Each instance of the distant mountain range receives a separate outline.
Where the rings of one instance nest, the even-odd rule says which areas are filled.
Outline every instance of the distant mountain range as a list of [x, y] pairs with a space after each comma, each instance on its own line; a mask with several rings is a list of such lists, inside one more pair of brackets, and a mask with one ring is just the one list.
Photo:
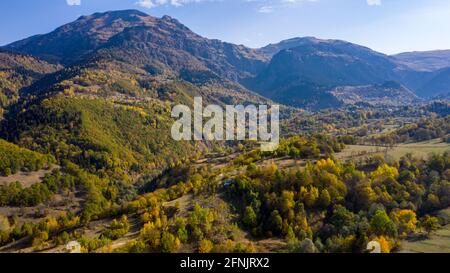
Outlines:
[[137, 165], [152, 170], [162, 170], [205, 149], [205, 143], [177, 142], [168, 136], [174, 120], [170, 117], [171, 107], [177, 104], [192, 105], [194, 96], [202, 96], [206, 104], [269, 104], [269, 100], [243, 87], [239, 82], [243, 79], [253, 77], [264, 69], [270, 58], [256, 50], [199, 36], [171, 17], [154, 18], [138, 11], [129, 10], [100, 13], [81, 17], [74, 22], [63, 26], [48, 34], [35, 36], [6, 46], [0, 55], [0, 67], [12, 77], [6, 78], [6, 84], [23, 75], [12, 88], [0, 86], [0, 98], [7, 102], [0, 104], [0, 138], [30, 149], [57, 155], [58, 159], [64, 158], [92, 171], [105, 172], [118, 177], [125, 173], [139, 171]]
[[[81, 71], [88, 69], [109, 73], [114, 70], [128, 78], [133, 74], [141, 78], [141, 82], [148, 81], [151, 77], [153, 82], [165, 83], [169, 80], [178, 80], [193, 84], [198, 87], [214, 89], [210, 92], [222, 92], [210, 97], [215, 100], [229, 101], [243, 97], [253, 97], [252, 101], [260, 100], [256, 94], [244, 88], [236, 83], [243, 78], [251, 77], [263, 69], [268, 60], [266, 56], [255, 50], [244, 47], [202, 37], [194, 33], [176, 20], [168, 16], [156, 18], [134, 10], [126, 10], [94, 14], [90, 16], [83, 16], [74, 22], [63, 26], [48, 34], [35, 36], [8, 45], [5, 49], [32, 55], [52, 63], [56, 63], [65, 66], [61, 71], [32, 86], [23, 92], [37, 94], [53, 89], [60, 83], [76, 76]], [[103, 90], [117, 91], [121, 92], [120, 88], [111, 87]], [[104, 87], [102, 83], [90, 84], [99, 87]]]
[[129, 10], [101, 13], [85, 16], [50, 33], [36, 36], [8, 45], [0, 50], [0, 138], [24, 148], [44, 154], [51, 154], [60, 162], [71, 162], [90, 172], [109, 176], [120, 181], [129, 174], [136, 174], [144, 170], [155, 173], [189, 160], [193, 155], [216, 148], [217, 143], [203, 142], [178, 142], [167, 136], [174, 121], [170, 114], [173, 106], [179, 104], [192, 106], [194, 96], [202, 96], [205, 104], [272, 104], [276, 102], [282, 104], [282, 115], [288, 117], [295, 110], [284, 105], [316, 110], [351, 105], [363, 107], [391, 107], [415, 104], [431, 96], [440, 100], [448, 99], [450, 70], [441, 62], [418, 68], [418, 61], [413, 64], [414, 57], [400, 60], [398, 56], [388, 56], [361, 46], [338, 40], [324, 40], [308, 37], [288, 40], [259, 49], [254, 49], [210, 39], [197, 35], [172, 17], [155, 18], [138, 11]]
[[[370, 99], [369, 94], [373, 95], [375, 90], [388, 106], [393, 101], [406, 104], [419, 101], [414, 94], [423, 98], [429, 98], [447, 93], [450, 89], [449, 79], [450, 51], [415, 52], [389, 56], [355, 44], [338, 40], [323, 40], [311, 37], [294, 38], [264, 47], [260, 51], [272, 58], [267, 67], [255, 77], [246, 80], [245, 84], [249, 89], [257, 90], [262, 94], [274, 100], [296, 106], [315, 105], [319, 107], [337, 107], [342, 104], [342, 100], [334, 96], [337, 87], [341, 93], [349, 91], [348, 97], [354, 95], [350, 90], [359, 90], [359, 97], [363, 99]], [[392, 88], [388, 88], [383, 96], [380, 87], [387, 82], [395, 82], [398, 87], [394, 93]], [[383, 103], [383, 100], [377, 100], [377, 104]]]
[[397, 62], [417, 71], [425, 71], [430, 72], [437, 71], [441, 69], [450, 67], [450, 50], [435, 50], [437, 51], [417, 52], [409, 52], [393, 55], [392, 58], [397, 61]]
[[[389, 56], [362, 46], [339, 40], [323, 40], [311, 37], [290, 39], [258, 49], [252, 49], [247, 47], [201, 37], [176, 20], [168, 16], [156, 18], [135, 10], [100, 13], [81, 17], [76, 21], [63, 26], [48, 34], [38, 35], [7, 45], [6, 50], [20, 53], [64, 69], [41, 80], [21, 91], [27, 94], [42, 94], [52, 91], [60, 91], [61, 86], [88, 70], [101, 74], [109, 74], [113, 71], [124, 78], [130, 78], [133, 73], [138, 79], [137, 89], [145, 88], [149, 82], [161, 84], [176, 80], [189, 85], [200, 94], [208, 93], [208, 99], [225, 103], [232, 101], [252, 102], [265, 100], [260, 96], [291, 106], [315, 109], [340, 106], [361, 101], [370, 101], [377, 105], [409, 104], [450, 92], [450, 51], [414, 52]], [[94, 80], [82, 88], [78, 82], [72, 81], [77, 90], [98, 89], [111, 94], [128, 92], [119, 87]]]
[[[321, 107], [337, 105], [330, 91], [338, 86], [356, 86], [382, 83], [389, 80], [395, 80], [394, 72], [396, 65], [386, 56], [361, 46], [338, 40], [321, 40], [314, 38], [297, 38], [261, 50], [265, 52], [270, 52], [274, 54], [270, 62], [264, 70], [255, 77], [247, 80], [245, 85], [252, 90], [258, 90], [261, 94], [277, 101], [300, 107], [311, 103], [317, 104]], [[329, 102], [323, 106], [320, 102], [325, 100]], [[277, 54], [275, 49], [281, 50]], [[319, 102], [315, 102], [318, 97]]]
[[209, 70], [221, 76], [235, 80], [241, 77], [245, 77], [260, 70], [269, 59], [255, 50], [240, 46], [215, 40], [204, 38], [194, 33], [176, 20], [168, 16], [156, 18], [136, 10], [127, 10], [102, 13], [97, 13], [90, 16], [83, 16], [74, 22], [63, 26], [48, 34], [36, 36], [10, 44], [6, 48], [38, 57], [51, 62], [57, 62], [67, 66], [91, 58], [96, 55], [121, 58], [138, 65], [154, 65], [172, 69], [178, 72], [184, 69], [192, 69], [205, 71]]

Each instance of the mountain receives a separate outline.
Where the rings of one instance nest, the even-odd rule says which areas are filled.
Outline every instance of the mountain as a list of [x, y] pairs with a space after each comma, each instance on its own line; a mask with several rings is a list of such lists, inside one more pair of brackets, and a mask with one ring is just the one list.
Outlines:
[[[90, 93], [94, 89], [111, 94], [130, 93], [136, 95], [135, 91], [152, 82], [155, 86], [163, 82], [177, 80], [191, 84], [198, 94], [210, 93], [207, 97], [219, 102], [228, 102], [233, 100], [256, 101], [262, 99], [246, 89], [284, 104], [300, 107], [322, 108], [327, 107], [339, 107], [342, 101], [336, 98], [331, 91], [338, 87], [348, 91], [350, 86], [366, 89], [370, 86], [382, 98], [383, 82], [394, 81], [406, 87], [396, 90], [401, 93], [409, 89], [424, 97], [431, 97], [446, 91], [445, 71], [430, 71], [446, 64], [447, 51], [417, 52], [388, 56], [362, 46], [339, 40], [325, 40], [309, 37], [290, 39], [258, 49], [253, 49], [216, 40], [208, 39], [196, 34], [175, 19], [168, 16], [156, 18], [135, 10], [98, 13], [82, 17], [47, 34], [34, 36], [8, 45], [6, 49], [34, 55], [47, 61], [65, 65], [67, 69], [48, 77], [28, 88], [24, 89], [24, 93], [33, 94], [61, 89], [62, 84], [66, 89], [71, 85], [78, 91]], [[106, 85], [95, 80], [81, 84], [73, 79], [85, 71], [110, 79], [112, 70], [116, 72], [113, 82]], [[133, 77], [128, 76], [132, 70], [138, 84], [122, 86]], [[393, 93], [386, 89], [386, 97], [391, 97]], [[347, 95], [354, 96], [354, 89]]]
[[439, 70], [435, 73], [432, 78], [427, 81], [418, 89], [417, 94], [423, 97], [429, 98], [450, 93], [450, 67]]
[[[31, 150], [54, 155], [60, 162], [69, 161], [90, 172], [126, 181], [131, 181], [136, 173], [155, 173], [194, 156], [215, 145], [210, 143], [178, 142], [170, 138], [170, 129], [174, 121], [171, 115], [171, 109], [174, 105], [181, 104], [192, 106], [194, 96], [202, 96], [205, 104], [267, 103], [269, 101], [237, 84], [239, 77], [255, 75], [266, 62], [266, 58], [255, 50], [201, 37], [174, 19], [167, 16], [156, 18], [134, 11], [121, 11], [95, 14], [91, 16], [85, 16], [48, 34], [30, 38], [6, 48], [32, 53], [47, 59], [63, 63], [65, 67], [54, 73], [50, 73], [20, 90], [20, 100], [9, 108], [0, 126], [0, 137]], [[71, 50], [71, 45], [80, 44], [76, 55]]]
[[[274, 55], [269, 65], [255, 77], [245, 81], [245, 85], [250, 89], [255, 91], [268, 98], [295, 106], [301, 106], [310, 105], [310, 99], [318, 96], [329, 101], [329, 106], [337, 106], [336, 101], [329, 97], [326, 92], [338, 86], [379, 84], [395, 78], [394, 70], [397, 65], [386, 55], [373, 51], [368, 48], [338, 40], [322, 40], [314, 38], [298, 38], [264, 48], [263, 53], [280, 51]], [[296, 47], [284, 49], [291, 45], [296, 45]]]
[[374, 106], [396, 106], [409, 105], [420, 102], [422, 100], [410, 90], [404, 86], [395, 82], [392, 81], [381, 84], [358, 86], [351, 86], [337, 87], [330, 92], [338, 99], [344, 103], [352, 105], [355, 104], [368, 104]]
[[437, 51], [413, 52], [408, 52], [395, 55], [391, 56], [395, 61], [402, 65], [404, 65], [413, 70], [419, 71], [430, 72], [436, 71], [441, 69], [450, 67], [450, 50], [435, 50]]
[[309, 44], [312, 42], [321, 42], [321, 40], [314, 37], [296, 37], [294, 38], [293, 38], [281, 41], [279, 43], [271, 44], [268, 45], [259, 49], [259, 51], [268, 56], [271, 58], [278, 53], [283, 50], [294, 48], [302, 45]]
[[194, 33], [176, 20], [165, 15], [154, 26], [130, 27], [114, 37], [98, 50], [96, 54], [126, 61], [139, 66], [150, 66], [158, 70], [170, 69], [176, 72], [179, 76], [188, 78], [199, 72], [209, 74], [210, 79], [220, 77], [235, 81], [258, 72], [264, 67], [266, 59], [255, 50], [244, 47], [222, 42], [218, 40], [209, 40]]
[[[450, 65], [450, 50], [404, 53], [392, 56], [388, 56], [374, 51], [368, 48], [338, 40], [324, 40], [310, 37], [288, 39], [276, 44], [271, 44], [258, 50], [263, 54], [272, 58], [268, 66], [255, 77], [244, 80], [246, 87], [274, 100], [294, 106], [320, 108], [324, 106], [331, 107], [336, 107], [340, 105], [328, 95], [339, 94], [340, 100], [357, 100], [356, 96], [371, 101], [373, 97], [364, 97], [364, 93], [374, 95], [378, 98], [396, 98], [392, 102], [404, 104], [416, 100], [415, 96], [408, 99], [407, 95], [412, 93], [424, 98], [429, 98], [448, 92], [450, 88], [450, 75], [447, 69]], [[403, 87], [400, 88], [388, 89], [382, 87], [385, 82], [395, 82]], [[388, 104], [393, 104], [384, 99], [371, 102], [377, 104], [384, 101]], [[398, 99], [405, 99], [402, 103]]]
[[133, 26], [152, 25], [156, 23], [156, 19], [136, 10], [126, 10], [122, 11], [115, 11], [103, 13], [98, 13], [88, 16], [81, 16], [78, 20], [62, 26], [47, 34], [33, 36], [24, 40], [18, 41], [6, 46], [8, 49], [33, 55], [52, 62], [57, 62], [66, 65], [76, 62], [86, 54], [94, 50], [106, 42], [113, 36], [123, 31], [125, 28]]
[[[197, 94], [205, 93], [205, 100], [209, 98], [219, 103], [268, 101], [242, 87], [238, 82], [242, 78], [253, 76], [263, 69], [268, 59], [256, 50], [199, 36], [178, 21], [168, 16], [156, 18], [134, 10], [95, 13], [90, 16], [83, 16], [74, 22], [61, 27], [51, 33], [31, 38], [6, 46], [21, 51], [35, 50], [37, 55], [54, 59], [61, 55], [67, 57], [61, 58], [68, 67], [54, 75], [49, 76], [23, 91], [27, 94], [39, 94], [73, 88], [84, 93], [96, 93], [99, 89], [104, 94], [136, 95], [137, 91], [144, 89], [155, 89], [167, 82], [179, 81], [189, 83]], [[77, 43], [79, 37], [83, 37], [86, 46], [79, 47], [79, 55], [73, 56], [72, 48], [64, 46]], [[86, 74], [97, 74], [97, 77], [87, 76], [88, 82], [82, 82], [78, 79]], [[148, 96], [145, 92], [141, 92], [140, 96]], [[83, 32], [89, 33], [85, 38]]]
[[6, 48], [20, 52], [31, 54], [52, 62], [59, 62], [65, 65], [73, 64], [82, 60], [93, 54], [98, 54], [99, 49], [105, 54], [109, 54], [113, 57], [124, 57], [132, 60], [136, 63], [151, 62], [157, 65], [169, 66], [171, 69], [179, 71], [185, 68], [209, 71], [233, 80], [255, 74], [261, 70], [268, 59], [257, 51], [246, 47], [209, 39], [197, 35], [176, 20], [168, 16], [156, 18], [135, 10], [126, 10], [101, 13], [96, 13], [90, 16], [83, 16], [74, 22], [65, 25], [48, 34], [36, 36], [10, 44]]
[[396, 71], [400, 81], [409, 88], [415, 91], [416, 94], [424, 98], [431, 98], [450, 91], [450, 75], [448, 71], [450, 67], [450, 50], [438, 50], [436, 51], [414, 52], [401, 53], [397, 55], [391, 56], [392, 60], [397, 63], [399, 67]]
[[41, 78], [46, 74], [55, 72], [62, 67], [50, 64], [33, 56], [15, 53], [0, 49], [0, 109], [10, 104], [18, 99], [18, 94], [20, 89], [30, 85], [35, 81]]
[[[443, 181], [448, 171], [437, 163], [450, 161], [437, 154], [430, 163], [417, 160], [420, 176], [409, 175], [410, 164], [387, 165], [382, 161], [363, 160], [371, 154], [349, 155], [349, 160], [358, 159], [352, 169], [336, 160], [345, 147], [344, 142], [367, 141], [393, 144], [405, 134], [407, 140], [416, 139], [416, 130], [427, 139], [446, 136], [448, 119], [437, 119], [422, 107], [402, 107], [400, 111], [379, 111], [368, 106], [399, 106], [420, 101], [404, 83], [421, 85], [424, 74], [430, 82], [436, 74], [413, 70], [397, 63], [390, 57], [344, 41], [298, 38], [261, 49], [252, 49], [199, 36], [171, 17], [154, 18], [138, 11], [116, 11], [85, 16], [48, 34], [33, 37], [10, 45], [0, 53], [0, 80], [6, 103], [0, 125], [0, 252], [42, 252], [63, 251], [65, 244], [73, 240], [80, 243], [84, 252], [249, 252], [285, 251], [305, 252], [304, 241], [312, 251], [335, 252], [363, 251], [371, 230], [359, 232], [358, 226], [373, 222], [371, 202], [380, 199], [387, 211], [377, 211], [396, 220], [402, 211], [394, 209], [405, 203], [405, 197], [413, 196], [406, 207], [417, 208], [416, 213], [429, 210], [428, 194], [416, 199], [417, 192], [436, 192], [439, 208], [449, 207], [450, 201], [436, 183], [426, 183], [429, 173], [438, 181]], [[317, 113], [295, 110], [288, 120], [282, 120], [282, 140], [277, 151], [260, 153], [258, 142], [175, 141], [170, 135], [175, 119], [170, 115], [174, 106], [181, 104], [191, 108], [195, 96], [201, 96], [205, 104], [272, 104], [270, 97], [284, 104], [314, 109], [356, 105], [369, 108], [323, 111]], [[448, 114], [448, 103], [440, 102], [429, 107], [437, 115]], [[400, 228], [389, 231], [388, 247], [396, 245]], [[404, 175], [412, 191], [398, 191]], [[385, 171], [403, 174], [384, 182]], [[361, 190], [374, 196], [360, 202]], [[433, 117], [414, 126], [415, 121], [427, 115]], [[389, 129], [389, 134], [375, 132], [380, 128]], [[395, 125], [406, 122], [406, 132]], [[304, 166], [296, 161], [316, 163]], [[283, 137], [290, 133], [299, 135]]]

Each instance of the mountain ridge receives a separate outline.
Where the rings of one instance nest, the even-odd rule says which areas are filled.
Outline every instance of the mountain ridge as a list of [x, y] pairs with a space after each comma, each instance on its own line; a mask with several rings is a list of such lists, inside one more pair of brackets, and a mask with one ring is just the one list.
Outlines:
[[283, 49], [286, 44], [282, 42], [281, 50], [275, 54], [266, 69], [253, 78], [247, 79], [244, 85], [248, 88], [255, 91], [276, 101], [280, 101], [289, 105], [299, 107], [311, 106], [310, 102], [315, 101], [312, 106], [316, 108], [314, 104], [321, 105], [317, 102], [315, 97], [330, 101], [330, 107], [340, 107], [335, 99], [329, 97], [332, 89], [338, 86], [353, 86], [379, 84], [391, 80], [395, 80], [394, 70], [396, 65], [388, 56], [374, 51], [366, 47], [339, 40], [323, 40], [315, 38], [297, 38], [287, 42], [291, 45], [295, 44], [295, 47]]
[[390, 56], [401, 64], [405, 65], [412, 69], [420, 71], [431, 72], [439, 70], [445, 68], [450, 67], [450, 50], [433, 50], [429, 51], [420, 51], [406, 52]]
[[[254, 92], [284, 104], [299, 107], [312, 106], [308, 101], [312, 98], [320, 107], [340, 107], [335, 98], [329, 97], [330, 91], [339, 86], [376, 86], [388, 81], [395, 81], [423, 97], [432, 97], [447, 92], [446, 76], [444, 68], [438, 71], [418, 67], [425, 61], [447, 51], [415, 52], [389, 56], [366, 47], [341, 40], [310, 37], [296, 37], [256, 49], [203, 37], [195, 33], [176, 19], [166, 15], [159, 18], [154, 17], [137, 10], [123, 10], [98, 13], [80, 17], [75, 21], [62, 26], [47, 34], [39, 35], [9, 44], [4, 48], [39, 57], [50, 62], [61, 63], [68, 67], [90, 65], [100, 62], [117, 61], [127, 65], [132, 65], [148, 73], [165, 78], [178, 79], [197, 85], [226, 85], [245, 93]], [[429, 64], [430, 67], [445, 66], [445, 61]], [[317, 95], [328, 103], [320, 103], [315, 97]], [[439, 81], [445, 84], [440, 84], [432, 81]]]
[[50, 64], [40, 59], [30, 55], [14, 52], [3, 49], [0, 48], [0, 111], [4, 107], [6, 107], [17, 100], [19, 96], [19, 91], [23, 88], [27, 87], [47, 74], [55, 72], [62, 68], [59, 66]]
[[[158, 40], [152, 42], [169, 43], [171, 38], [180, 38], [176, 41], [172, 41], [171, 46], [181, 46], [186, 39], [190, 42], [189, 46], [193, 46], [192, 50], [202, 50], [207, 51], [200, 57], [215, 58], [229, 66], [229, 69], [234, 69], [233, 65], [241, 65], [235, 60], [242, 60], [249, 63], [237, 68], [237, 72], [232, 73], [227, 77], [237, 81], [239, 73], [254, 73], [259, 70], [266, 60], [265, 56], [259, 54], [256, 50], [216, 40], [207, 39], [195, 33], [175, 19], [167, 15], [157, 18], [136, 10], [125, 10], [100, 13], [80, 17], [75, 21], [64, 25], [47, 34], [35, 36], [7, 45], [5, 48], [16, 51], [30, 54], [42, 58], [47, 61], [60, 62], [67, 66], [74, 64], [98, 50], [112, 44], [113, 39], [118, 40], [126, 34], [138, 29], [142, 30], [146, 29], [159, 32]], [[204, 48], [199, 49], [192, 44], [196, 42], [204, 44]], [[177, 32], [178, 37], [171, 37]], [[214, 52], [215, 47], [220, 49]]]

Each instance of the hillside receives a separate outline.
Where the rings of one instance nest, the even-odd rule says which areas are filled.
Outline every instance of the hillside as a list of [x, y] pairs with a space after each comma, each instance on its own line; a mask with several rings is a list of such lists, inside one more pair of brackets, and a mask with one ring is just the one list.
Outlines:
[[0, 176], [8, 176], [16, 173], [20, 171], [36, 171], [53, 163], [55, 163], [55, 160], [52, 156], [40, 154], [27, 149], [18, 147], [18, 146], [0, 139]]
[[[312, 37], [294, 38], [258, 49], [253, 49], [203, 37], [195, 33], [175, 19], [168, 16], [157, 18], [135, 10], [125, 10], [100, 13], [84, 16], [49, 33], [35, 36], [7, 45], [6, 49], [33, 55], [53, 63], [60, 63], [68, 67], [92, 67], [100, 63], [113, 62], [115, 66], [129, 65], [131, 70], [138, 68], [155, 77], [159, 77], [158, 82], [170, 79], [176, 79], [189, 82], [197, 86], [207, 86], [211, 89], [233, 90], [231, 97], [254, 97], [245, 101], [255, 101], [254, 96], [246, 88], [275, 101], [292, 106], [315, 109], [340, 107], [342, 103], [329, 93], [336, 87], [380, 85], [388, 81], [395, 81], [403, 85], [421, 97], [429, 98], [442, 93], [449, 86], [445, 84], [446, 75], [438, 73], [437, 69], [446, 67], [447, 51], [417, 52], [388, 56], [374, 51], [368, 48], [340, 40], [323, 40]], [[49, 80], [53, 84], [59, 80], [48, 79], [40, 88], [45, 88]], [[219, 101], [229, 101], [229, 98], [220, 98]], [[404, 104], [411, 102], [407, 99]]]
[[429, 80], [419, 89], [417, 93], [422, 96], [427, 98], [436, 97], [442, 95], [444, 96], [450, 92], [450, 67], [448, 67], [435, 72], [435, 75]]
[[[271, 45], [272, 48], [282, 49], [279, 53], [275, 54], [267, 68], [254, 78], [246, 80], [245, 85], [249, 88], [276, 101], [299, 107], [309, 106], [322, 108], [323, 106], [332, 107], [340, 106], [335, 99], [325, 94], [334, 87], [339, 86], [375, 84], [395, 78], [393, 71], [396, 66], [388, 57], [364, 47], [338, 40], [321, 40], [313, 38], [303, 38], [289, 42], [283, 42], [278, 46]], [[311, 97], [318, 97], [319, 102], [311, 101]], [[293, 45], [297, 47], [283, 49]]]
[[337, 87], [330, 92], [338, 99], [346, 104], [367, 104], [375, 106], [391, 106], [395, 107], [398, 106], [415, 104], [422, 100], [410, 90], [400, 84], [393, 82], [386, 82], [382, 84], [361, 86], [355, 86]]
[[[151, 59], [160, 64], [169, 66], [176, 71], [182, 64], [204, 70], [208, 69], [224, 77], [235, 80], [248, 74], [253, 74], [259, 71], [267, 58], [256, 51], [248, 48], [205, 38], [194, 33], [175, 19], [168, 16], [156, 18], [135, 10], [127, 10], [102, 13], [96, 13], [90, 16], [83, 16], [74, 22], [65, 25], [50, 33], [36, 36], [10, 44], [6, 48], [20, 52], [31, 54], [52, 62], [59, 62], [66, 65], [73, 64], [82, 60], [88, 55], [102, 48], [103, 53], [117, 55], [124, 53], [116, 51], [128, 49], [128, 58], [134, 57], [137, 62], [142, 55], [146, 60]], [[139, 55], [134, 56], [133, 48], [138, 50]]]
[[[268, 102], [269, 101], [247, 90], [231, 79], [240, 75], [239, 69], [252, 69], [253, 62], [257, 63], [251, 50], [200, 37], [175, 20], [167, 16], [159, 19], [131, 11], [105, 13], [82, 17], [75, 22], [62, 27], [40, 39], [40, 49], [52, 52], [52, 46], [59, 48], [53, 55], [64, 54], [64, 46], [53, 43], [67, 38], [68, 43], [81, 30], [87, 28], [95, 34], [85, 36], [95, 42], [77, 63], [46, 76], [21, 90], [21, 99], [9, 108], [1, 125], [0, 136], [24, 147], [44, 153], [54, 154], [60, 163], [67, 160], [92, 173], [106, 175], [111, 178], [134, 182], [136, 175], [159, 173], [170, 166], [200, 155], [206, 148], [204, 143], [185, 143], [177, 142], [168, 137], [173, 120], [170, 116], [171, 108], [177, 104], [192, 105], [194, 96], [202, 96], [205, 103], [227, 104]], [[124, 21], [140, 22], [140, 26], [121, 27]], [[59, 35], [63, 37], [55, 40], [51, 37]], [[111, 32], [120, 32], [114, 36]], [[28, 41], [32, 44], [35, 38]]]
[[[316, 109], [341, 106], [340, 100], [330, 95], [330, 91], [337, 87], [379, 85], [387, 81], [396, 81], [422, 97], [431, 97], [438, 94], [433, 79], [439, 76], [436, 71], [431, 71], [431, 67], [435, 68], [445, 66], [445, 57], [445, 51], [422, 53], [408, 53], [392, 56], [382, 54], [365, 47], [339, 40], [323, 40], [312, 37], [294, 38], [258, 49], [251, 49], [244, 46], [209, 39], [198, 35], [175, 19], [168, 16], [157, 18], [135, 10], [126, 10], [101, 13], [84, 16], [49, 33], [32, 37], [10, 44], [5, 48], [36, 56], [50, 62], [61, 63], [73, 70], [111, 63], [122, 70], [138, 68], [158, 79], [157, 82], [175, 79], [189, 82], [197, 86], [207, 86], [211, 89], [235, 90], [230, 97], [254, 97], [245, 101], [255, 101], [254, 96], [240, 85], [278, 102], [292, 106]], [[58, 80], [48, 79], [39, 89], [45, 88], [49, 81], [54, 85]], [[219, 101], [229, 101], [229, 98], [220, 98]], [[430, 67], [420, 68], [427, 63]], [[61, 74], [58, 78], [65, 77]]]
[[259, 49], [259, 51], [268, 56], [271, 58], [278, 53], [283, 50], [289, 49], [304, 45], [309, 44], [312, 42], [317, 42], [315, 43], [323, 42], [323, 40], [313, 37], [297, 37], [285, 40], [284, 40], [277, 43], [270, 44], [266, 46]]
[[450, 67], [450, 50], [435, 50], [437, 51], [414, 52], [409, 52], [393, 55], [392, 58], [400, 64], [404, 65], [414, 70], [418, 71], [431, 72]]
[[[425, 73], [430, 81], [434, 72], [416, 71], [368, 48], [343, 41], [296, 37], [258, 50], [202, 37], [171, 17], [156, 18], [137, 11], [125, 10], [84, 16], [47, 34], [36, 36], [11, 44], [7, 48], [21, 53], [2, 52], [0, 59], [9, 76], [4, 78], [12, 97], [0, 122], [0, 177], [5, 178], [0, 186], [0, 252], [64, 252], [64, 245], [73, 240], [80, 242], [83, 252], [125, 252], [140, 253], [177, 252], [237, 252], [364, 252], [369, 240], [383, 241], [383, 252], [395, 251], [406, 235], [422, 233], [432, 212], [450, 206], [448, 177], [450, 165], [448, 150], [448, 104], [415, 105], [422, 100], [408, 87], [413, 84], [422, 85]], [[179, 103], [191, 107], [195, 96], [201, 96], [205, 104], [273, 104], [271, 100], [308, 110], [291, 109], [281, 122], [282, 139], [277, 150], [263, 153], [255, 141], [176, 141], [171, 138], [172, 108]], [[420, 159], [410, 154], [410, 149], [418, 149]], [[37, 176], [28, 181], [22, 180], [24, 175]], [[423, 143], [407, 142], [431, 140]]]
[[0, 49], [0, 109], [5, 107], [17, 100], [19, 96], [19, 90], [30, 85], [35, 81], [41, 78], [46, 74], [54, 72], [61, 68], [59, 66], [53, 65], [32, 56], [15, 53]]
[[33, 36], [23, 40], [15, 42], [5, 47], [15, 51], [31, 54], [52, 62], [59, 62], [66, 65], [79, 61], [83, 56], [92, 51], [109, 40], [113, 36], [121, 32], [127, 27], [145, 25], [151, 25], [156, 23], [156, 19], [138, 11], [130, 10], [125, 11], [117, 11], [105, 13], [97, 13], [87, 16], [82, 16], [74, 22], [62, 26], [47, 34]]
[[[279, 102], [294, 106], [316, 109], [340, 106], [335, 97], [329, 97], [337, 87], [340, 91], [340, 96], [337, 100], [354, 96], [354, 91], [364, 86], [365, 92], [358, 92], [361, 99], [370, 101], [374, 98], [363, 95], [369, 93], [378, 97], [394, 98], [395, 104], [409, 104], [414, 100], [406, 94], [411, 92], [420, 97], [427, 99], [438, 95], [447, 93], [449, 89], [447, 68], [450, 64], [449, 51], [412, 52], [390, 56], [379, 53], [365, 47], [338, 40], [324, 40], [310, 37], [294, 38], [264, 47], [258, 50], [272, 59], [264, 70], [255, 77], [244, 80], [244, 85], [250, 89]], [[404, 86], [407, 90], [396, 90], [404, 95], [393, 94], [390, 89], [379, 88], [383, 83], [393, 81]], [[375, 104], [382, 105], [384, 100], [380, 100]], [[386, 105], [393, 105], [385, 99]], [[348, 90], [349, 94], [343, 94]]]

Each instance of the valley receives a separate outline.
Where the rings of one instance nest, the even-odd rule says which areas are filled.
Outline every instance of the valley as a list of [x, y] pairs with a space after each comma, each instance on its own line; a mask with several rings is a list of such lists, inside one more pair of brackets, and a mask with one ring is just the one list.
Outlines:
[[388, 157], [397, 160], [409, 154], [415, 157], [425, 159], [431, 154], [435, 153], [448, 152], [450, 149], [450, 143], [445, 143], [440, 139], [429, 141], [414, 143], [401, 144], [397, 146], [391, 147], [381, 146], [359, 145], [349, 145], [347, 149], [341, 153], [336, 156], [340, 159], [355, 160], [360, 157], [380, 155]]
[[[445, 242], [447, 226], [441, 222], [437, 212], [450, 208], [450, 103], [448, 99], [450, 58], [447, 51], [408, 53], [391, 56], [341, 40], [327, 40], [310, 37], [294, 38], [256, 49], [200, 36], [171, 16], [154, 17], [137, 10], [123, 10], [86, 15], [51, 32], [12, 43], [0, 48], [0, 252], [67, 252], [65, 245], [76, 240], [84, 253], [253, 253], [257, 252], [308, 253], [337, 253], [364, 252], [370, 239], [382, 242], [382, 252], [432, 250], [425, 245]], [[171, 115], [173, 107], [180, 104], [192, 109], [195, 97], [201, 97], [205, 105], [280, 105], [281, 142], [275, 151], [262, 151], [256, 141], [177, 141], [171, 138], [171, 128], [175, 120]], [[425, 239], [415, 242], [408, 240], [417, 237]]]

